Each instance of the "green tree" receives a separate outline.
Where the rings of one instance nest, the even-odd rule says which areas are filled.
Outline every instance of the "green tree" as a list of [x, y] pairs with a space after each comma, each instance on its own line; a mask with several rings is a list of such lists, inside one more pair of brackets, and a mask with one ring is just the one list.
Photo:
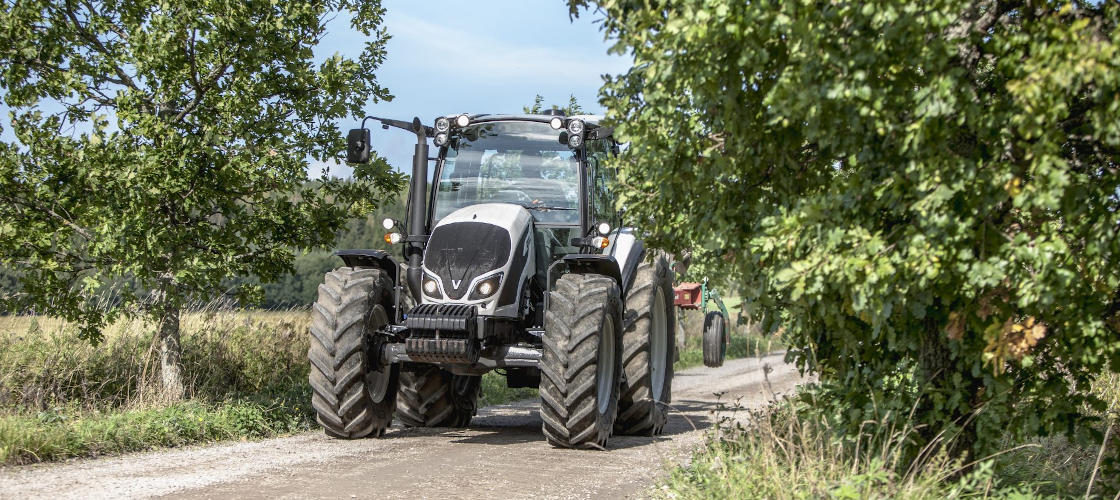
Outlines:
[[536, 94], [532, 105], [523, 107], [523, 112], [527, 114], [539, 114], [547, 109], [557, 109], [562, 111], [565, 116], [579, 115], [583, 114], [583, 110], [574, 95], [570, 95], [568, 104], [564, 107], [553, 103], [550, 107], [545, 107], [544, 102], [544, 98], [541, 94]]
[[[396, 190], [402, 181], [382, 159], [355, 169], [355, 182], [324, 178], [316, 185], [306, 185], [310, 160], [333, 161], [345, 146], [334, 120], [360, 115], [366, 103], [392, 98], [375, 78], [388, 36], [379, 26], [383, 12], [378, 2], [220, 2], [156, 2], [4, 1], [0, 16], [0, 80], [15, 142], [0, 144], [0, 264], [21, 272], [22, 292], [4, 305], [55, 313], [82, 325], [83, 335], [96, 342], [105, 323], [120, 314], [146, 314], [158, 322], [162, 384], [168, 397], [181, 398], [183, 389], [179, 358], [178, 314], [191, 296], [208, 296], [226, 277], [252, 274], [268, 280], [292, 269], [293, 251], [329, 244], [347, 218], [368, 213], [382, 193]], [[312, 50], [325, 33], [326, 21], [340, 14], [351, 17], [351, 26], [370, 39], [355, 60], [336, 54], [317, 61]], [[106, 283], [118, 281], [136, 284], [116, 292], [119, 299], [107, 305], [90, 300]]]
[[[1120, 370], [1120, 29], [1120, 3], [986, 0], [790, 2], [599, 0], [607, 36], [618, 40], [613, 52], [633, 54], [633, 68], [607, 82], [601, 96], [619, 136], [632, 143], [620, 162], [623, 204], [634, 221], [648, 221], [657, 243], [677, 248], [695, 246], [748, 297], [750, 312], [786, 329], [793, 359], [819, 374], [839, 419], [854, 427], [889, 410], [906, 416], [915, 404], [918, 423], [935, 432], [948, 426], [967, 427], [956, 443], [990, 451], [1007, 429], [1018, 435], [1089, 430], [1083, 408], [1103, 409], [1087, 383], [1103, 370]], [[573, 14], [589, 2], [572, 1]]]

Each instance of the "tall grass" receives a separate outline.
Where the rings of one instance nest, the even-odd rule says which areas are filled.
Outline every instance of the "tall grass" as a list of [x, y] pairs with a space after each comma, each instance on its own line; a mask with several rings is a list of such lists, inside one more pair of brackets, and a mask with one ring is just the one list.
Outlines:
[[[952, 436], [916, 452], [914, 445], [921, 430], [912, 426], [907, 415], [884, 416], [883, 420], [862, 422], [857, 433], [846, 433], [832, 427], [829, 416], [807, 398], [787, 399], [760, 410], [748, 411], [731, 404], [720, 408], [721, 422], [714, 428], [705, 447], [694, 454], [688, 467], [674, 467], [654, 492], [664, 498], [938, 498], [1020, 498], [1049, 497], [1113, 498], [1119, 490], [1114, 464], [1106, 463], [1120, 456], [1116, 441], [1101, 443], [1074, 443], [1058, 436], [1018, 442], [1007, 441], [1003, 452], [966, 462], [946, 455]], [[1102, 415], [1102, 431], [1117, 425], [1116, 402], [1120, 397], [1120, 376], [1106, 373], [1092, 387], [1112, 403], [1112, 413]]]
[[307, 382], [308, 313], [305, 309], [276, 312], [249, 312], [211, 304], [181, 316], [181, 344], [187, 399], [168, 403], [160, 398], [157, 351], [153, 339], [154, 325], [141, 319], [124, 319], [108, 327], [102, 345], [94, 346], [78, 337], [78, 329], [57, 319], [32, 316], [0, 317], [0, 463], [15, 464], [226, 439], [262, 437], [311, 429], [314, 421], [307, 399], [310, 392]]
[[[158, 359], [152, 333], [156, 326], [140, 319], [123, 320], [109, 327], [100, 346], [92, 346], [78, 337], [77, 329], [55, 318], [25, 317], [0, 317], [0, 407], [8, 411], [36, 412], [56, 407], [86, 410], [144, 406], [158, 400]], [[215, 401], [242, 394], [283, 390], [306, 381], [309, 315], [306, 310], [275, 312], [248, 312], [225, 308], [213, 307], [183, 314], [181, 322], [182, 359], [188, 398]]]
[[[0, 316], [0, 464], [18, 464], [228, 439], [267, 437], [318, 428], [309, 401], [307, 349], [310, 313], [304, 309], [275, 312], [239, 310], [211, 303], [181, 317], [181, 344], [187, 399], [169, 403], [160, 398], [157, 350], [152, 338], [156, 326], [143, 320], [123, 320], [107, 328], [102, 345], [94, 346], [78, 337], [77, 329], [57, 319], [35, 316]], [[536, 397], [536, 389], [509, 389], [500, 374], [488, 373], [483, 378], [479, 407]]]

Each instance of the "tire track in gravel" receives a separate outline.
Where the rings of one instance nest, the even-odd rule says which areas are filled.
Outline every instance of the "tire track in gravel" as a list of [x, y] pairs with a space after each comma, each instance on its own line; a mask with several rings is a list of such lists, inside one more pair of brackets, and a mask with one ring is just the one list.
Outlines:
[[[390, 429], [383, 438], [346, 441], [326, 438], [321, 432], [310, 432], [285, 438], [189, 447], [59, 463], [0, 468], [0, 498], [131, 498], [165, 496], [185, 498], [488, 498], [614, 498], [644, 494], [669, 463], [680, 463], [702, 442], [722, 400], [753, 409], [788, 391], [803, 381], [795, 368], [782, 362], [782, 353], [763, 357], [729, 360], [719, 369], [695, 368], [679, 372], [673, 380], [673, 408], [663, 436], [651, 437], [612, 436], [607, 451], [554, 449], [544, 442], [536, 400], [482, 408], [468, 429]], [[744, 415], [741, 411], [720, 416]]]

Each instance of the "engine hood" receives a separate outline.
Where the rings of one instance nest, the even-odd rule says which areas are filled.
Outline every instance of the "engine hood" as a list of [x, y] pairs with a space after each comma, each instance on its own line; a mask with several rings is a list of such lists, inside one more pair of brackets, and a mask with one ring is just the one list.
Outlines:
[[[423, 262], [424, 281], [433, 280], [438, 286], [438, 293], [422, 292], [423, 303], [463, 303], [478, 304], [480, 315], [517, 315], [516, 304], [521, 295], [527, 271], [533, 269], [532, 215], [521, 206], [501, 203], [475, 205], [459, 209], [445, 217], [433, 228], [425, 250]], [[481, 294], [479, 288], [483, 282], [490, 282], [493, 292], [488, 295]]]

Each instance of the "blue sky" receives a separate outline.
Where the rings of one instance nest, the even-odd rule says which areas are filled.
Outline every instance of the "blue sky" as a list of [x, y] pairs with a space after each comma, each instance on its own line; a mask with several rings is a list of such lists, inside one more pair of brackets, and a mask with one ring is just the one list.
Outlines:
[[[437, 116], [452, 113], [518, 113], [540, 93], [548, 104], [564, 104], [573, 94], [587, 112], [601, 113], [597, 98], [603, 74], [619, 74], [629, 67], [629, 58], [606, 54], [610, 46], [595, 23], [600, 16], [590, 11], [569, 22], [567, 3], [562, 0], [489, 1], [475, 4], [447, 1], [383, 0], [387, 12], [383, 23], [392, 37], [387, 46], [387, 59], [376, 75], [395, 97], [392, 101], [367, 105], [367, 114], [409, 120], [415, 115], [428, 124]], [[415, 137], [399, 130], [371, 127], [373, 148], [388, 159], [395, 169], [409, 171]], [[356, 56], [363, 41], [362, 35], [350, 30], [346, 19], [335, 19], [318, 51], [319, 55], [341, 54]], [[348, 167], [331, 167], [332, 175], [349, 175]], [[357, 128], [358, 122], [340, 124], [342, 129]], [[311, 171], [319, 173], [321, 165]]]

